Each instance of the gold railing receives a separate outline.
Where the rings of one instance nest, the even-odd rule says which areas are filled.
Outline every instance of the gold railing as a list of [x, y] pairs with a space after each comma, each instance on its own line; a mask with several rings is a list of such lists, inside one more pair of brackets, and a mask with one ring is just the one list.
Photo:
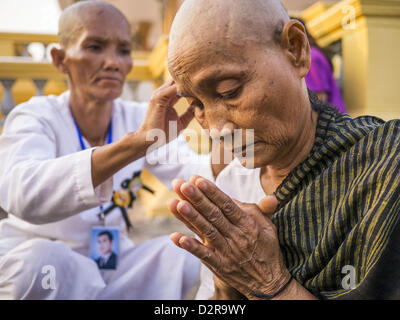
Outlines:
[[22, 56], [27, 55], [26, 50], [28, 45], [32, 43], [40, 43], [46, 46], [58, 42], [57, 35], [49, 34], [39, 34], [17, 33], [0, 33], [0, 56]]
[[[0, 33], [0, 82], [3, 86], [0, 86], [1, 109], [3, 116], [7, 115], [15, 105], [27, 100], [32, 96], [36, 95], [51, 94], [59, 94], [66, 90], [65, 76], [56, 69], [50, 61], [34, 61], [31, 57], [15, 56], [6, 56], [7, 53], [16, 53], [20, 52], [17, 46], [24, 46], [35, 41], [45, 44], [55, 43], [56, 37], [53, 35], [31, 35], [31, 39], [28, 34], [5, 34]], [[159, 42], [152, 52], [136, 51], [132, 53], [134, 67], [127, 77], [127, 82], [153, 82], [156, 87], [162, 83], [166, 76], [166, 56], [168, 41], [164, 36]]]

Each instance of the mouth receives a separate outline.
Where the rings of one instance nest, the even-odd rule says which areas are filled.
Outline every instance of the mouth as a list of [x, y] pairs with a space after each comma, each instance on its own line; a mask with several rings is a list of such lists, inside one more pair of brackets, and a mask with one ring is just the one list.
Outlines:
[[243, 155], [248, 150], [254, 149], [258, 144], [259, 146], [259, 142], [254, 142], [254, 143], [246, 145], [243, 145], [239, 147], [235, 148], [232, 149], [232, 153], [237, 155], [238, 154]]
[[121, 84], [122, 82], [122, 80], [118, 78], [114, 77], [101, 77], [97, 79], [97, 82], [108, 82]]

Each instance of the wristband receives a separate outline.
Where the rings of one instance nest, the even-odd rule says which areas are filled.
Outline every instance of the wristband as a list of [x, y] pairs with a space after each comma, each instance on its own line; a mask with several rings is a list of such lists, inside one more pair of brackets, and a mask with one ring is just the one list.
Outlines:
[[291, 274], [290, 278], [285, 285], [282, 286], [278, 291], [273, 294], [269, 295], [261, 293], [255, 293], [251, 292], [250, 295], [257, 298], [267, 300], [269, 300], [277, 296], [281, 293], [286, 289], [293, 279], [293, 277]]

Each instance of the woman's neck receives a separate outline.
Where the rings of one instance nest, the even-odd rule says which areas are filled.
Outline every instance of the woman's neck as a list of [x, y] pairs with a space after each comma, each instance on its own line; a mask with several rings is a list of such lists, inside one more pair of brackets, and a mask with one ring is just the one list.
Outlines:
[[71, 112], [80, 129], [82, 136], [88, 141], [91, 146], [100, 146], [105, 144], [112, 115], [113, 100], [96, 100], [83, 97], [82, 96], [71, 91], [70, 98], [70, 106]]
[[266, 194], [273, 194], [277, 188], [283, 181], [291, 171], [307, 158], [313, 147], [315, 142], [315, 138], [318, 116], [318, 112], [317, 112], [311, 108], [310, 104], [308, 104], [308, 110], [310, 110], [305, 117], [304, 125], [298, 137], [291, 146], [286, 149], [288, 150], [277, 162], [276, 160], [277, 165], [270, 165], [261, 169], [260, 177], [261, 183]]

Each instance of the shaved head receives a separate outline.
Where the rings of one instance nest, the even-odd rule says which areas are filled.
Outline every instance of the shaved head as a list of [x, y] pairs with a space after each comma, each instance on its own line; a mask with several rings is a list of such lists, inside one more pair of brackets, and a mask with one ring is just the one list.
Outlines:
[[94, 99], [105, 101], [111, 101], [121, 95], [123, 84], [132, 67], [131, 46], [132, 42], [130, 25], [122, 13], [110, 4], [99, 1], [81, 1], [67, 8], [62, 14], [59, 21], [59, 36], [60, 48], [53, 47], [51, 51], [53, 63], [60, 72], [64, 73], [67, 77], [72, 99], [75, 99], [75, 104], [84, 97], [89, 100]]
[[105, 18], [111, 15], [117, 19], [124, 21], [129, 27], [129, 23], [125, 16], [115, 7], [108, 3], [100, 1], [89, 1], [82, 1], [74, 4], [66, 8], [62, 13], [59, 20], [59, 30], [58, 35], [60, 43], [62, 47], [67, 47], [71, 41], [74, 41], [79, 34], [83, 31], [85, 24], [93, 18], [98, 18], [102, 16]]
[[194, 49], [198, 55], [199, 50], [208, 50], [211, 46], [220, 54], [229, 54], [228, 47], [235, 48], [239, 48], [244, 46], [251, 42], [262, 45], [266, 45], [279, 42], [279, 38], [285, 23], [290, 20], [286, 10], [279, 0], [232, 0], [228, 1], [224, 0], [185, 0], [178, 12], [175, 18], [171, 29], [169, 51], [169, 63], [173, 64], [182, 54], [189, 54]]
[[195, 117], [202, 127], [222, 136], [237, 129], [244, 130], [243, 138], [249, 131], [254, 137], [254, 142], [250, 146], [255, 155], [241, 161], [243, 166], [260, 167], [268, 165], [281, 166], [284, 155], [290, 154], [302, 133], [305, 125], [315, 116], [312, 112], [304, 78], [308, 71], [311, 63], [309, 43], [304, 27], [299, 21], [290, 19], [280, 0], [185, 0], [178, 12], [171, 28], [168, 57], [168, 67], [171, 75], [175, 81], [178, 96], [184, 97], [193, 108]]

